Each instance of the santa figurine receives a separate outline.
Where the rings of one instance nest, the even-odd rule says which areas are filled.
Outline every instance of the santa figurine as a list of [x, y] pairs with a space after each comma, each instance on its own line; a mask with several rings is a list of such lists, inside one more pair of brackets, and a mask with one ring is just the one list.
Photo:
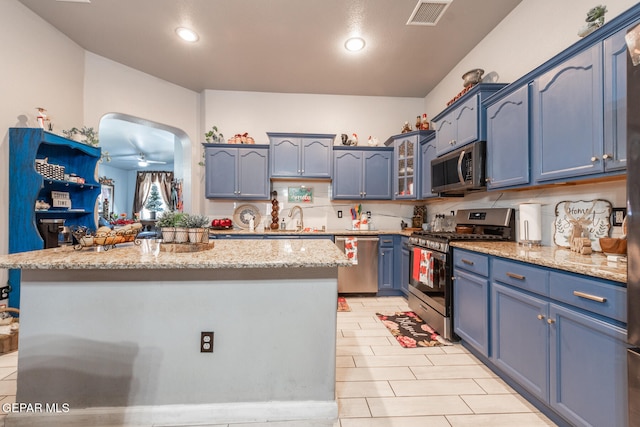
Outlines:
[[45, 122], [49, 121], [48, 120], [46, 112], [46, 109], [39, 107], [37, 107], [38, 114], [36, 115], [37, 122], [40, 128], [46, 129]]

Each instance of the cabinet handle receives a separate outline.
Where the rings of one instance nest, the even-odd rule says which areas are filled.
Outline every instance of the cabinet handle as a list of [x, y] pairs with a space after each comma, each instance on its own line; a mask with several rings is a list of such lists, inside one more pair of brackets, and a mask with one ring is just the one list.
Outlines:
[[548, 320], [547, 318], [547, 323], [550, 324], [550, 325], [555, 323], [555, 320], [550, 318]]
[[514, 273], [508, 272], [506, 274], [508, 277], [520, 280], [525, 280], [525, 276]]
[[598, 157], [594, 156], [592, 157], [591, 158], [591, 162], [595, 162], [598, 161]]
[[613, 157], [613, 156], [608, 154], [604, 154], [602, 158], [605, 160], [606, 160]]
[[474, 265], [474, 262], [470, 260], [465, 259], [461, 259], [461, 262], [468, 265]]
[[449, 143], [452, 147], [455, 143], [455, 140], [450, 140]]
[[490, 183], [491, 182], [491, 178], [487, 177], [485, 181], [487, 182], [485, 183]]
[[301, 172], [304, 173], [304, 169], [302, 169]]
[[573, 295], [582, 298], [594, 301], [601, 303], [605, 303], [607, 301], [606, 298], [593, 295], [584, 293], [579, 291], [573, 291]]
[[540, 314], [538, 314], [537, 317], [538, 320], [542, 320], [546, 317], [544, 315]]

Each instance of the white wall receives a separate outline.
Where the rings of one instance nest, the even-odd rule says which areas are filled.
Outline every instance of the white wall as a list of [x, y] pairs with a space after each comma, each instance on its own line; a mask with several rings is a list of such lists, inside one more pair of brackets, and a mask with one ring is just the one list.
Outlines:
[[[446, 103], [463, 89], [462, 75], [467, 71], [477, 68], [485, 69], [485, 76], [491, 72], [498, 73], [500, 83], [509, 83], [515, 81], [580, 39], [577, 35], [578, 30], [585, 24], [586, 13], [598, 2], [592, 4], [583, 0], [523, 0], [516, 8], [463, 59], [449, 73], [425, 98], [424, 110], [433, 117], [446, 108]], [[608, 11], [605, 16], [605, 23], [636, 4], [635, 0], [611, 0], [604, 3]]]
[[[0, 5], [0, 51], [3, 59], [0, 68], [0, 206], [0, 253], [6, 253], [8, 249], [8, 218], [10, 214], [8, 195], [9, 180], [8, 171], [8, 131], [9, 127], [28, 126], [37, 126], [35, 119], [37, 106], [47, 109], [55, 130], [68, 129], [82, 123], [83, 97], [84, 50], [37, 16], [16, 0], [1, 0]], [[4, 286], [7, 279], [6, 270], [0, 270], [0, 285]], [[21, 230], [10, 230], [17, 233]]]

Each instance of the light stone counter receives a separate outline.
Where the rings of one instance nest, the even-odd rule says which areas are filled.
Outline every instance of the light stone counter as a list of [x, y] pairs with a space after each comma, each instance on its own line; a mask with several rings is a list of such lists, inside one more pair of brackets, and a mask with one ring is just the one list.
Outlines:
[[[203, 425], [297, 420], [302, 425], [333, 427], [338, 413], [335, 389], [338, 267], [351, 265], [344, 254], [328, 239], [244, 240], [215, 240], [213, 249], [191, 253], [165, 252], [156, 241], [146, 240], [139, 246], [124, 244], [106, 251], [89, 248], [78, 251], [68, 247], [0, 256], [0, 268], [22, 268], [20, 291], [20, 327], [16, 402], [27, 404], [67, 404], [67, 413], [11, 412], [3, 419], [6, 427], [114, 425]], [[201, 352], [203, 332], [213, 332], [212, 352]]]
[[409, 237], [413, 231], [409, 230], [358, 230], [336, 229], [322, 231], [302, 232], [297, 232], [293, 230], [277, 230], [273, 231], [269, 230], [258, 230], [254, 232], [250, 232], [247, 230], [238, 229], [224, 230], [215, 230], [211, 229], [209, 232], [212, 237], [220, 235], [229, 235], [233, 236], [242, 235], [252, 235], [260, 237], [279, 236], [298, 236], [302, 238], [306, 236], [319, 236], [328, 235], [332, 236], [337, 235], [343, 236], [346, 235], [350, 236], [352, 235], [356, 236], [360, 235], [365, 236], [390, 235], [400, 235]]
[[118, 245], [105, 251], [102, 247], [84, 248], [78, 251], [68, 246], [64, 247], [6, 255], [0, 255], [0, 268], [33, 269], [186, 269], [254, 268], [317, 267], [335, 267], [352, 265], [345, 256], [331, 241], [320, 239], [246, 240], [215, 240], [213, 249], [196, 252], [175, 253], [162, 251], [162, 245], [151, 239], [142, 239], [140, 247], [130, 243]]
[[627, 283], [627, 263], [608, 261], [606, 256], [601, 253], [595, 253], [591, 255], [580, 255], [565, 248], [546, 246], [529, 248], [513, 242], [489, 242], [458, 241], [450, 243], [452, 247], [464, 249], [552, 268], [604, 279], [618, 282]]

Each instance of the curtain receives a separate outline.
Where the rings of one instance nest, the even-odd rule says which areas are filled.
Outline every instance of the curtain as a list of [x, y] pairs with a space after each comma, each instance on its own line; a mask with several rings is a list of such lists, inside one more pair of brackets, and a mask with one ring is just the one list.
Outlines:
[[136, 178], [136, 184], [133, 205], [133, 213], [141, 212], [148, 198], [153, 183], [157, 182], [162, 197], [166, 204], [170, 205], [171, 195], [171, 189], [173, 178], [173, 172], [159, 171], [138, 171]]

